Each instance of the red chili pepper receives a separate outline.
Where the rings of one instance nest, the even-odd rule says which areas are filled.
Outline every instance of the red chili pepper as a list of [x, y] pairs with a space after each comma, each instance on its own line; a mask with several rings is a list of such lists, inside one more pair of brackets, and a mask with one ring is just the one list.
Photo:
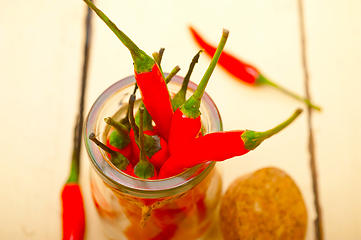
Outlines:
[[95, 143], [95, 144], [106, 152], [110, 155], [110, 159], [113, 165], [117, 167], [119, 169], [125, 171], [129, 171], [130, 169], [129, 165], [129, 160], [122, 154], [118, 152], [111, 149], [107, 146], [102, 143], [97, 139], [96, 138], [94, 133], [90, 133], [89, 135], [89, 139]]
[[104, 119], [105, 122], [109, 125], [113, 127], [114, 129], [109, 135], [107, 139], [106, 145], [111, 149], [120, 153], [124, 155], [127, 159], [131, 159], [132, 157], [132, 149], [131, 147], [129, 133], [126, 127], [122, 124], [121, 123], [114, 120], [110, 117]]
[[223, 30], [222, 37], [218, 46], [215, 54], [212, 59], [210, 64], [193, 95], [180, 107], [176, 110], [172, 120], [171, 130], [170, 132], [168, 144], [169, 146], [169, 150], [171, 155], [177, 152], [185, 144], [190, 140], [194, 139], [199, 133], [201, 129], [201, 121], [199, 107], [200, 109], [201, 99], [205, 91], [206, 86], [221, 54], [227, 40], [229, 34], [228, 30]]
[[63, 240], [81, 240], [84, 238], [85, 224], [85, 214], [82, 195], [80, 186], [79, 186], [78, 182], [68, 182], [64, 187], [61, 194], [62, 198], [62, 205], [63, 213], [62, 211], [63, 227]]
[[143, 73], [139, 73], [135, 72], [135, 77], [141, 93], [144, 104], [151, 116], [153, 120], [157, 126], [160, 136], [166, 140], [168, 140], [169, 133], [172, 119], [173, 115], [173, 110], [169, 94], [163, 75], [160, 70], [158, 65], [154, 61], [154, 66], [150, 72]]
[[155, 166], [158, 171], [164, 163], [169, 157], [168, 143], [162, 138], [160, 138], [160, 145], [162, 149], [157, 152], [148, 160]]
[[136, 141], [136, 137], [134, 133], [133, 129], [130, 129], [130, 137], [131, 141], [132, 157], [131, 162], [134, 166], [138, 163], [140, 152], [139, 147]]
[[[144, 135], [145, 152], [148, 159], [157, 169], [160, 169], [161, 165], [167, 160], [169, 156], [168, 149], [168, 145], [166, 141], [161, 137], [157, 135], [145, 134], [146, 132], [142, 131]], [[133, 111], [135, 99], [135, 95], [132, 94], [129, 101], [129, 121], [132, 129], [130, 135], [133, 153], [134, 157], [132, 158], [136, 161], [134, 164], [135, 166], [140, 158], [140, 140], [139, 142], [140, 134], [140, 126], [142, 125], [144, 130], [144, 123], [150, 120], [144, 121], [144, 115], [142, 121], [139, 114], [139, 128], [136, 123], [133, 115]], [[144, 108], [140, 107], [139, 112], [143, 111], [146, 112]]]
[[272, 129], [264, 132], [259, 132], [248, 130], [245, 131], [241, 130], [222, 132], [216, 132], [208, 134], [202, 137], [191, 140], [183, 149], [185, 151], [179, 151], [168, 159], [163, 165], [159, 173], [158, 179], [170, 177], [179, 174], [187, 169], [208, 161], [223, 161], [230, 158], [243, 155], [254, 149], [262, 143], [266, 139], [272, 136], [280, 131], [290, 124], [303, 111], [299, 108], [289, 119]]
[[[115, 151], [111, 149], [107, 146], [102, 143], [98, 140], [96, 138], [94, 133], [89, 134], [89, 139], [102, 149], [107, 152], [108, 156], [110, 159], [113, 165], [127, 174], [134, 177], [138, 177], [135, 173], [133, 166], [126, 157], [117, 151]], [[157, 177], [157, 173], [155, 176], [156, 178], [149, 178], [152, 179], [156, 179]]]
[[[226, 71], [242, 82], [255, 86], [259, 85], [264, 84], [272, 86], [293, 97], [305, 103], [310, 107], [321, 111], [321, 108], [313, 104], [306, 98], [304, 98], [286, 89], [271, 81], [261, 74], [259, 70], [253, 66], [246, 63], [237, 58], [229, 53], [228, 54], [225, 50], [217, 63]], [[194, 28], [190, 27], [190, 30], [194, 38], [198, 45], [202, 47], [208, 55], [212, 57], [214, 55], [216, 48], [211, 45], [204, 40]]]
[[84, 0], [90, 8], [94, 10], [95, 12], [107, 25], [116, 35], [120, 40], [128, 49], [132, 56], [134, 64], [135, 76], [137, 83], [141, 93], [144, 104], [158, 127], [159, 134], [166, 140], [168, 140], [171, 122], [173, 115], [173, 111], [170, 96], [164, 78], [163, 74], [158, 65], [153, 58], [149, 56], [143, 51], [137, 47], [133, 41], [120, 30], [117, 27], [112, 21], [89, 0]]
[[[169, 158], [169, 154], [168, 145], [166, 141], [162, 138], [153, 133], [148, 131], [144, 131], [144, 134], [148, 136], [153, 136], [158, 138], [161, 149], [153, 154], [150, 158], [148, 157], [149, 161], [159, 170], [163, 163]], [[131, 144], [132, 148], [131, 146], [133, 156], [132, 160], [133, 166], [134, 164], [135, 166], [139, 159], [140, 153], [139, 147], [135, 140], [134, 130], [133, 132], [132, 128], [130, 132]]]
[[175, 154], [179, 149], [184, 150], [184, 146], [192, 139], [196, 138], [201, 129], [201, 116], [194, 118], [189, 117], [181, 112], [179, 107], [175, 112], [172, 122], [172, 126], [169, 139], [168, 146], [169, 151], [170, 155]]
[[111, 146], [110, 139], [108, 138], [106, 143], [106, 147], [107, 146], [111, 149], [120, 153], [125, 156], [128, 160], [132, 159], [133, 154], [132, 149], [132, 148], [131, 144], [128, 144], [125, 148], [121, 149], [118, 148], [112, 145]]
[[80, 158], [78, 148], [80, 144], [78, 140], [80, 136], [79, 135], [79, 121], [75, 128], [74, 142], [74, 146], [72, 159], [71, 164], [71, 170], [68, 179], [66, 183], [63, 187], [61, 194], [62, 202], [62, 220], [63, 240], [81, 240], [84, 238], [85, 226], [85, 212], [84, 208], [83, 199], [79, 182], [79, 162]]
[[130, 176], [137, 177], [134, 173], [134, 168], [132, 164], [130, 163], [129, 163], [126, 168], [126, 169], [122, 171]]

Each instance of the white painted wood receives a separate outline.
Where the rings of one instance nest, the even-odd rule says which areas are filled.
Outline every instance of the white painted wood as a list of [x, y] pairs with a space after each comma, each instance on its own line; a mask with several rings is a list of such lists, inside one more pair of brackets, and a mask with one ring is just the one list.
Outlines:
[[316, 155], [318, 162], [321, 198], [323, 208], [325, 235], [326, 239], [361, 239], [361, 177], [359, 173], [361, 166], [361, 158], [359, 147], [361, 140], [361, 130], [360, 126], [361, 116], [360, 106], [361, 98], [359, 93], [361, 85], [360, 79], [361, 55], [360, 41], [361, 23], [360, 15], [361, 3], [357, 1], [347, 1], [343, 2], [333, 1], [305, 1], [305, 11], [308, 46], [308, 54], [310, 70], [310, 85], [312, 94], [315, 100], [323, 104], [324, 111], [320, 114], [315, 114], [314, 123], [316, 142]]
[[[73, 128], [78, 107], [84, 36], [85, 3], [81, 1], [1, 1], [4, 10], [0, 17], [0, 106], [3, 137], [0, 146], [2, 165], [0, 169], [0, 234], [3, 239], [57, 239], [61, 238], [60, 191], [68, 173], [72, 148]], [[310, 92], [314, 101], [323, 107], [322, 113], [313, 112], [312, 122], [314, 129], [317, 165], [319, 172], [320, 190], [326, 239], [361, 239], [360, 177], [358, 173], [361, 157], [357, 147], [360, 142], [360, 67], [360, 3], [354, 0], [344, 2], [332, 1], [304, 2], [307, 51], [310, 76]], [[145, 51], [150, 54], [164, 46], [163, 70], [168, 72], [177, 64], [182, 68], [179, 75], [185, 76], [191, 59], [198, 50], [186, 26], [192, 25], [210, 42], [217, 44], [220, 38], [222, 27], [230, 30], [226, 50], [256, 66], [268, 77], [287, 88], [302, 95], [305, 93], [301, 54], [298, 8], [296, 1], [214, 1], [152, 1], [100, 0], [95, 3], [102, 10]], [[303, 113], [295, 122], [282, 132], [265, 142], [252, 153], [218, 164], [223, 176], [225, 190], [237, 177], [263, 167], [274, 166], [283, 170], [291, 176], [299, 187], [304, 197], [309, 216], [309, 226], [306, 239], [314, 239], [313, 221], [315, 217], [308, 149], [307, 114]], [[289, 117], [297, 107], [306, 108], [302, 104], [269, 87], [254, 88], [244, 85], [217, 67], [206, 90], [216, 103], [222, 115], [225, 130], [240, 129], [267, 130]], [[101, 20], [94, 16], [93, 40], [85, 111], [87, 112], [97, 97], [112, 83], [133, 73], [132, 60], [127, 50]], [[86, 240], [105, 239], [91, 199], [88, 182], [89, 162], [83, 147], [81, 178], [87, 214]], [[194, 71], [192, 81], [198, 83], [210, 61], [204, 53]], [[222, 239], [216, 232], [209, 239]]]
[[1, 129], [2, 136], [0, 147], [1, 156], [0, 179], [0, 234], [2, 239], [59, 239], [61, 235], [61, 215], [60, 195], [61, 187], [65, 183], [70, 165], [72, 147], [73, 129], [78, 109], [79, 79], [81, 75], [83, 35], [83, 22], [85, 10], [82, 2], [72, 1], [25, 1], [1, 1], [3, 11], [0, 17], [0, 79], [1, 83], [0, 92]]

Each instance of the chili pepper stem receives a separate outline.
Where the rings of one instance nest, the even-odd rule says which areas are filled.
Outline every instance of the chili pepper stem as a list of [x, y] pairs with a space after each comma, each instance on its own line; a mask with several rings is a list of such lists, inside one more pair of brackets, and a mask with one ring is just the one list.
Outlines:
[[155, 52], [152, 54], [153, 58], [158, 65], [160, 66], [160, 57], [158, 52]]
[[166, 48], [160, 48], [159, 52], [157, 53], [156, 54], [156, 58], [154, 58], [159, 67], [163, 77], [164, 80], [165, 78], [164, 73], [162, 69], [161, 64], [162, 59], [165, 49]]
[[222, 36], [215, 53], [213, 57], [209, 66], [206, 71], [193, 95], [181, 106], [181, 109], [184, 114], [189, 117], [195, 118], [199, 116], [200, 114], [199, 110], [201, 101], [201, 99], [205, 91], [206, 85], [207, 85], [211, 75], [216, 66], [225, 45], [229, 34], [229, 30], [223, 29], [223, 31]]
[[180, 68], [177, 64], [177, 67], [176, 65], [165, 79], [165, 82], [168, 84], [175, 75], [180, 71]]
[[188, 88], [189, 80], [190, 82], [190, 77], [196, 64], [198, 62], [200, 55], [204, 50], [203, 49], [199, 51], [198, 52], [193, 58], [190, 64], [189, 68], [185, 77], [184, 78], [181, 89], [178, 92], [173, 98], [173, 100], [172, 102], [174, 106], [174, 111], [186, 101], [186, 93]]
[[159, 53], [158, 51], [159, 58], [159, 62], [157, 62], [160, 66], [162, 59], [165, 49], [166, 48], [160, 48]]
[[[135, 141], [139, 148], [140, 148], [139, 137], [140, 139], [139, 132], [139, 128], [135, 122], [135, 118], [133, 113], [134, 109], [134, 105], [136, 98], [135, 94], [130, 95], [129, 106], [128, 110], [129, 114], [129, 120], [131, 128], [133, 129]], [[160, 140], [158, 136], [151, 136], [147, 135], [144, 140], [145, 144], [145, 149], [147, 157], [151, 157], [157, 152], [161, 149], [160, 142]], [[139, 120], [139, 126], [142, 122], [143, 125], [144, 118], [143, 120]]]
[[135, 139], [139, 139], [139, 129], [135, 122], [134, 113], [133, 114], [134, 109], [134, 105], [136, 98], [135, 94], [132, 94], [130, 97], [129, 102], [128, 113], [129, 121], [130, 125], [133, 130], [135, 138]]
[[[116, 131], [111, 133], [111, 135], [112, 137], [112, 134], [116, 134], [117, 140], [116, 142], [118, 147], [121, 149], [125, 148], [130, 142], [129, 133], [126, 127], [122, 124], [116, 121], [110, 117], [108, 117], [103, 120], [107, 123], [107, 124], [113, 127]], [[112, 143], [112, 142], [110, 143], [114, 146]], [[109, 139], [112, 140], [112, 138]]]
[[[154, 129], [152, 123], [152, 119], [149, 113], [145, 107], [143, 101], [141, 101], [139, 108], [144, 108], [143, 126], [144, 131], [153, 131]], [[135, 122], [138, 127], [140, 123], [140, 112], [139, 110], [136, 114], [135, 118]]]
[[79, 121], [78, 119], [74, 129], [73, 149], [71, 164], [71, 167], [68, 179], [67, 180], [66, 184], [73, 183], [78, 183], [79, 181], [79, 174], [80, 168], [79, 170], [80, 162], [79, 148], [80, 146], [78, 141], [79, 135]]
[[92, 133], [89, 135], [89, 139], [92, 141], [99, 147], [111, 155], [112, 158], [111, 159], [112, 163], [121, 170], [126, 170], [127, 167], [129, 163], [129, 160], [123, 155], [111, 149], [107, 146], [102, 143], [96, 138], [94, 133]]
[[[128, 107], [128, 111], [127, 109], [126, 116], [124, 118], [119, 121], [119, 122], [125, 126], [128, 131], [130, 131], [131, 127], [130, 128], [129, 115], [129, 105]], [[133, 94], [136, 94], [137, 89], [138, 91], [138, 87], [137, 83], [135, 83], [134, 90], [133, 89]]]
[[253, 150], [257, 147], [265, 140], [270, 137], [279, 132], [289, 125], [291, 123], [301, 114], [302, 110], [303, 109], [297, 109], [291, 117], [285, 121], [274, 128], [267, 131], [262, 132], [258, 132], [250, 130], [246, 130], [241, 136], [242, 140], [243, 140], [245, 149], [249, 150], [249, 151]]
[[[154, 60], [158, 66], [160, 70], [164, 80], [165, 78], [164, 73], [162, 69], [161, 64], [160, 66], [162, 55], [161, 57], [160, 53], [161, 52], [154, 52], [152, 55]], [[162, 54], [163, 54], [163, 50], [161, 53]], [[160, 48], [162, 49], [160, 51], [163, 49], [165, 48]]]
[[166, 48], [160, 48], [159, 52], [155, 52], [152, 54], [153, 58], [155, 61], [159, 66], [160, 68], [162, 59], [165, 49]]
[[147, 179], [153, 177], [155, 173], [155, 169], [153, 164], [152, 164], [147, 160], [145, 151], [144, 142], [143, 122], [144, 112], [144, 108], [139, 108], [140, 115], [139, 132], [139, 144], [140, 154], [139, 161], [135, 167], [134, 170], [135, 175], [143, 179]]
[[288, 95], [300, 101], [304, 102], [308, 106], [319, 111], [321, 111], [321, 109], [320, 107], [315, 105], [308, 100], [310, 99], [304, 98], [288, 90], [273, 82], [268, 79], [261, 74], [259, 74], [258, 78], [257, 78], [255, 83], [258, 84], [263, 84], [271, 86], [276, 88]]
[[66, 184], [73, 183], [78, 183], [79, 181], [79, 157], [75, 150], [75, 148], [73, 151], [71, 164], [71, 168], [69, 176], [67, 181]]
[[143, 51], [124, 33], [120, 30], [118, 28], [108, 17], [89, 0], [84, 0], [85, 3], [96, 13], [113, 32], [124, 45], [126, 47], [127, 47], [131, 54], [134, 62], [134, 66], [136, 71], [139, 72], [147, 72], [151, 71], [151, 70], [154, 65], [154, 60]]

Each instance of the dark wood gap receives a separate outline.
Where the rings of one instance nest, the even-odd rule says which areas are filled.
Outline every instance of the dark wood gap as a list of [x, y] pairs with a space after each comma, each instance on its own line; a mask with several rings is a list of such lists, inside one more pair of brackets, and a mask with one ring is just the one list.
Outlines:
[[[309, 147], [308, 145], [310, 160], [310, 166], [312, 177], [312, 181], [314, 197], [314, 201], [316, 213], [316, 218], [314, 222], [315, 230], [315, 239], [320, 240], [324, 240], [323, 229], [322, 218], [319, 194], [318, 180], [316, 163], [315, 152], [315, 147], [313, 134], [312, 121], [312, 108], [308, 107], [307, 110], [309, 138]], [[311, 102], [309, 87], [309, 74], [307, 61], [306, 46], [306, 35], [305, 30], [304, 21], [303, 0], [298, 0], [299, 21], [300, 25], [301, 47], [302, 60], [302, 64], [304, 75], [304, 79], [306, 96]]]
[[76, 140], [74, 148], [74, 154], [75, 154], [80, 158], [81, 147], [83, 127], [84, 115], [84, 105], [87, 81], [88, 75], [89, 59], [90, 53], [91, 37], [92, 27], [91, 23], [92, 15], [92, 11], [88, 6], [87, 9], [87, 13], [85, 21], [85, 35], [84, 48], [83, 63], [81, 81], [80, 95], [79, 104], [79, 109], [77, 121], [78, 128], [76, 134], [78, 137]]

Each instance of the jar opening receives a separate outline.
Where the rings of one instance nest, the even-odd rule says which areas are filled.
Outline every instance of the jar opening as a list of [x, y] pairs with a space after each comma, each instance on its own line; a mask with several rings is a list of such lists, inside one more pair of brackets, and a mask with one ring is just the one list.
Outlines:
[[[195, 186], [207, 176], [214, 166], [216, 162], [209, 162], [195, 166], [176, 176], [167, 179], [151, 180], [146, 180], [132, 177], [122, 172], [111, 163], [106, 154], [88, 139], [89, 134], [93, 132], [98, 135], [103, 143], [106, 138], [110, 127], [102, 120], [106, 117], [112, 116], [116, 119], [120, 119], [125, 116], [129, 98], [133, 92], [135, 80], [134, 76], [130, 76], [115, 83], [103, 92], [94, 103], [85, 121], [84, 134], [85, 145], [93, 167], [102, 180], [112, 187], [132, 196], [139, 197], [156, 198], [170, 196], [177, 192], [186, 191]], [[203, 97], [200, 110], [202, 114], [202, 127], [204, 132], [208, 133], [222, 130], [222, 123], [220, 115], [216, 106], [210, 97], [205, 93]], [[177, 93], [181, 86], [183, 81], [183, 77], [175, 76], [168, 85], [169, 91], [173, 94]], [[191, 96], [197, 85], [191, 82], [188, 84], [187, 98]], [[140, 99], [140, 94], [138, 90], [137, 99]]]

